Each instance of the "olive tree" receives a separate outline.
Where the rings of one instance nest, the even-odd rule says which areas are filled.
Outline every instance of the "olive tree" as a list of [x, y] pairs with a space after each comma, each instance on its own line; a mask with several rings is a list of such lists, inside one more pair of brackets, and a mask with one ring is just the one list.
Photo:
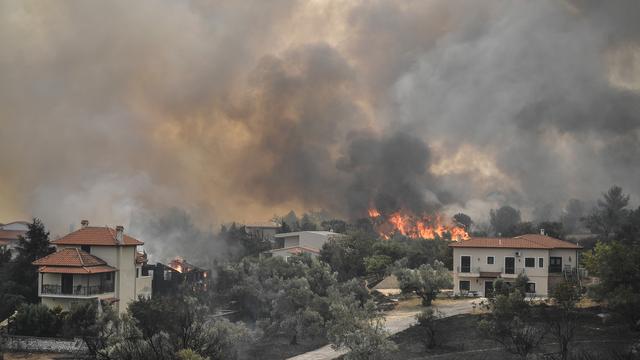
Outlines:
[[395, 272], [399, 282], [402, 293], [414, 293], [422, 298], [422, 302], [424, 306], [429, 306], [441, 289], [452, 287], [452, 278], [449, 271], [442, 262], [435, 260], [433, 265], [425, 264], [416, 269], [400, 269]]

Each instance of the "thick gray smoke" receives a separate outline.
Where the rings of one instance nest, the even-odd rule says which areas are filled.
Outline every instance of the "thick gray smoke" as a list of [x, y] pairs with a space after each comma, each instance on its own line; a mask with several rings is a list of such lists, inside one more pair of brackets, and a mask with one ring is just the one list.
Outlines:
[[575, 0], [508, 1], [436, 0], [399, 2], [377, 1], [185, 1], [160, 4], [154, 1], [67, 2], [54, 4], [12, 0], [0, 3], [0, 220], [40, 215], [55, 232], [64, 232], [69, 224], [88, 217], [94, 223], [129, 224], [138, 212], [151, 213], [175, 206], [184, 208], [201, 227], [222, 222], [263, 220], [290, 210], [326, 209], [340, 216], [361, 217], [370, 204], [387, 209], [404, 206], [416, 211], [465, 211], [475, 218], [487, 217], [488, 209], [506, 203], [522, 208], [524, 217], [557, 216], [570, 198], [591, 199], [616, 182], [637, 200], [640, 193], [640, 27], [640, 4], [636, 0], [618, 1]]

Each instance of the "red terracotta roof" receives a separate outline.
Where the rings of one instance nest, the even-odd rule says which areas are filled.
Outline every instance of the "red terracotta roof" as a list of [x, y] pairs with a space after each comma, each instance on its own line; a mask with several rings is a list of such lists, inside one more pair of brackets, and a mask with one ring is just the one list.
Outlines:
[[100, 266], [82, 267], [54, 266], [43, 266], [39, 267], [38, 272], [43, 273], [51, 273], [74, 274], [93, 274], [100, 273], [115, 272], [117, 269], [107, 265], [98, 265]]
[[75, 248], [66, 248], [48, 255], [33, 262], [32, 265], [49, 266], [81, 267], [90, 267], [108, 264], [103, 260], [82, 250]]
[[10, 241], [8, 240], [0, 239], [0, 246], [5, 246], [10, 244]]
[[143, 245], [144, 243], [136, 239], [125, 234], [123, 236], [123, 244], [118, 244], [116, 237], [116, 230], [108, 227], [90, 227], [88, 226], [70, 233], [59, 239], [52, 241], [53, 244], [60, 245], [82, 245], [105, 246], [116, 246], [120, 245], [129, 246]]
[[580, 249], [583, 248], [573, 243], [557, 239], [547, 236], [535, 234], [528, 234], [510, 238], [500, 238], [478, 237], [473, 237], [469, 239], [456, 242], [449, 244], [450, 247], [479, 248], [505, 248], [528, 249]]

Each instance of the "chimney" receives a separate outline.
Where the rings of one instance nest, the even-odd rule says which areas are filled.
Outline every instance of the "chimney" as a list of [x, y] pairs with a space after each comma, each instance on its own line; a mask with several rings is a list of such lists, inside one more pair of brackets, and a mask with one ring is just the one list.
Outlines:
[[89, 221], [87, 220], [82, 220], [81, 223], [81, 228], [85, 228], [88, 227], [89, 223]]
[[123, 244], [123, 239], [124, 227], [120, 225], [119, 224], [116, 228], [116, 240], [118, 243], [119, 244]]
[[545, 230], [544, 229], [540, 229], [540, 234], [542, 235], [546, 235], [545, 232]]

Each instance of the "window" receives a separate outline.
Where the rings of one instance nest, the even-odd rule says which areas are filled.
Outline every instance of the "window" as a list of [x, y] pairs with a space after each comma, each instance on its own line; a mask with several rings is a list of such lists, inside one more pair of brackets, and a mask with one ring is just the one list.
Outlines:
[[139, 276], [140, 270], [140, 268], [136, 268], [136, 278], [140, 277]]
[[504, 272], [506, 274], [515, 274], [515, 258], [513, 257], [505, 257], [505, 261]]
[[471, 257], [469, 256], [461, 256], [461, 261], [460, 272], [463, 273], [470, 273], [471, 263]]
[[538, 266], [539, 268], [543, 268], [544, 266], [544, 258], [538, 258]]
[[105, 276], [105, 280], [110, 281], [111, 279], [111, 273], [106, 273]]
[[530, 268], [536, 267], [535, 266], [535, 258], [525, 258], [525, 267]]
[[459, 283], [459, 287], [461, 291], [469, 291], [470, 289], [470, 281], [460, 281]]
[[532, 282], [528, 282], [530, 283], [527, 283], [527, 287], [526, 291], [527, 293], [531, 293], [535, 294], [536, 290], [536, 284]]
[[488, 256], [487, 259], [487, 264], [494, 264], [495, 262], [495, 257], [493, 256]]
[[81, 245], [81, 250], [82, 250], [88, 253], [91, 253], [91, 246], [87, 245]]
[[549, 272], [552, 273], [558, 273], [562, 272], [562, 257], [550, 257]]

